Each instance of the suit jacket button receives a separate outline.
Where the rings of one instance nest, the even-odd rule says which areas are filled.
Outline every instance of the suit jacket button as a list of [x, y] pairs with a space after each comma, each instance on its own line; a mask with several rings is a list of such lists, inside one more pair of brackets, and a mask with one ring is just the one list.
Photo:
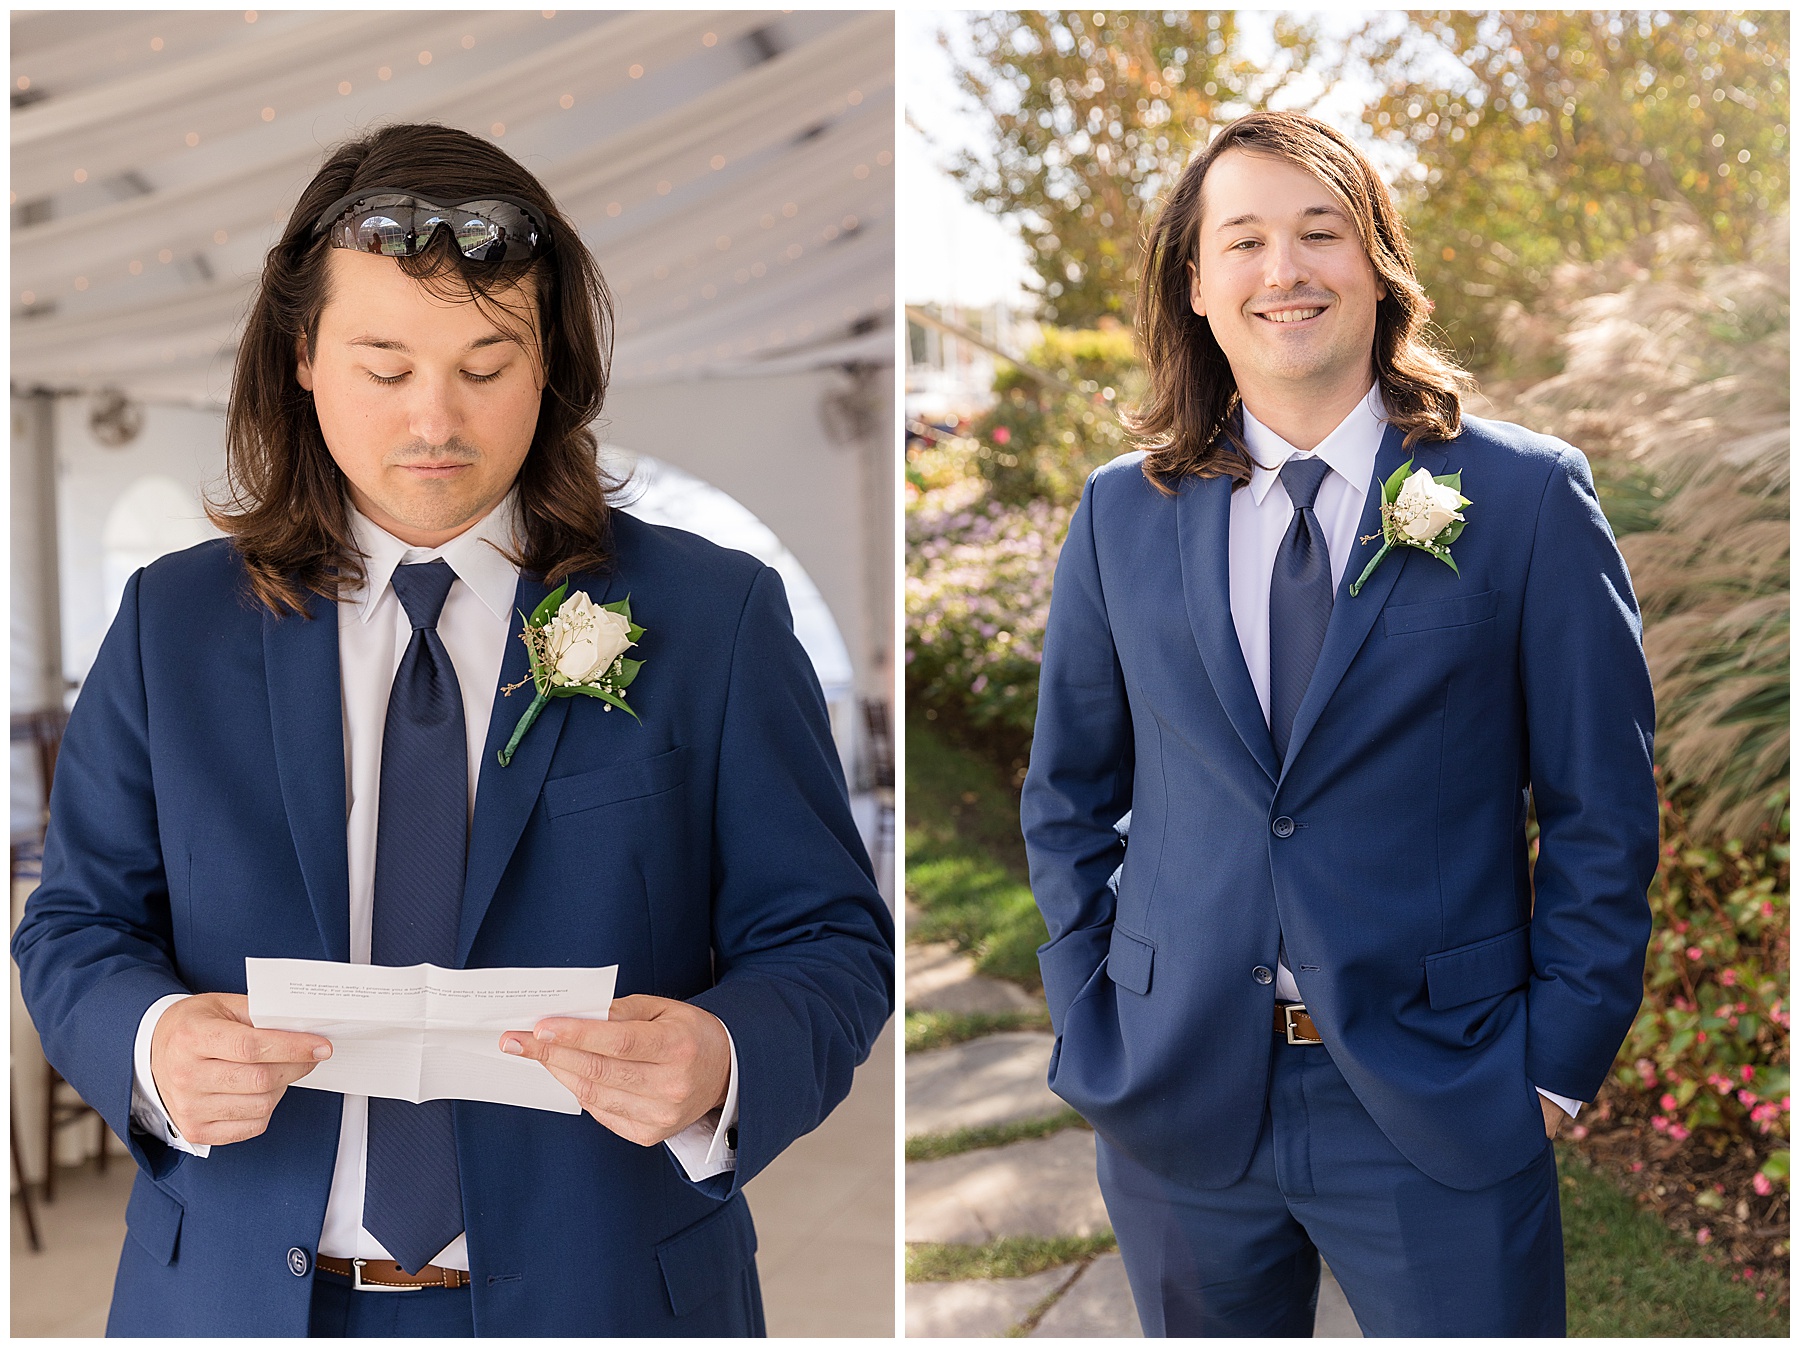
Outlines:
[[1272, 824], [1272, 832], [1279, 838], [1289, 838], [1295, 830], [1295, 825], [1291, 818], [1284, 815], [1275, 819]]
[[297, 1277], [304, 1277], [308, 1271], [309, 1259], [306, 1251], [298, 1247], [291, 1247], [287, 1253], [287, 1262], [291, 1273]]
[[1269, 985], [1273, 980], [1273, 974], [1269, 968], [1260, 965], [1253, 968], [1252, 975], [1256, 982], [1262, 985]]

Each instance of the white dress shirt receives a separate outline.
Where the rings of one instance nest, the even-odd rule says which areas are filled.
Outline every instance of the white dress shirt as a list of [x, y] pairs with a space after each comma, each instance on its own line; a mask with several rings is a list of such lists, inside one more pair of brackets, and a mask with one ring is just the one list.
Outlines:
[[[1296, 511], [1284, 488], [1277, 490], [1280, 469], [1291, 458], [1323, 460], [1331, 469], [1322, 480], [1312, 510], [1326, 538], [1334, 595], [1338, 591], [1353, 548], [1386, 425], [1385, 408], [1377, 384], [1311, 452], [1298, 451], [1243, 408], [1243, 434], [1254, 465], [1249, 483], [1232, 493], [1229, 518], [1228, 561], [1230, 602], [1235, 631], [1266, 721], [1270, 713], [1270, 586], [1275, 557]], [[1285, 960], [1278, 960], [1275, 987], [1278, 1001], [1304, 1001]], [[1573, 1116], [1580, 1102], [1539, 1090]]]
[[[353, 537], [365, 560], [365, 584], [337, 606], [346, 773], [350, 956], [353, 963], [370, 963], [380, 763], [390, 688], [413, 631], [390, 580], [397, 565], [443, 559], [456, 573], [436, 628], [454, 666], [463, 700], [469, 759], [469, 810], [472, 819], [495, 690], [508, 642], [514, 638], [517, 570], [499, 549], [512, 541], [516, 507], [511, 494], [480, 522], [436, 550], [411, 547], [350, 508]], [[362, 1226], [368, 1097], [345, 1095], [336, 1161], [317, 1253], [338, 1258], [388, 1259], [393, 1256]], [[737, 1122], [738, 1070], [732, 1043], [728, 1096], [723, 1110], [700, 1120], [665, 1142], [694, 1181], [736, 1168], [727, 1133]], [[135, 1044], [132, 1117], [141, 1129], [194, 1156], [208, 1156], [210, 1145], [190, 1143], [179, 1135], [163, 1107], [150, 1070], [150, 1042], [157, 1019], [181, 994], [153, 1003], [141, 1021]], [[431, 1262], [441, 1267], [469, 1269], [465, 1235], [460, 1235]]]

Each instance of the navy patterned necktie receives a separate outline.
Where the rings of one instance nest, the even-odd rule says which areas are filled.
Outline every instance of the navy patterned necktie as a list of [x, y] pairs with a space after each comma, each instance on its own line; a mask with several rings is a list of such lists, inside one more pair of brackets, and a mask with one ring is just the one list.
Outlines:
[[1280, 479], [1294, 506], [1294, 516], [1276, 554], [1270, 583], [1269, 684], [1270, 727], [1278, 762], [1285, 762], [1293, 724], [1318, 658], [1333, 605], [1332, 571], [1325, 534], [1313, 511], [1315, 499], [1330, 466], [1320, 459], [1290, 457], [1280, 470]]
[[[459, 681], [435, 626], [456, 574], [444, 561], [398, 566], [390, 581], [414, 630], [393, 681], [385, 723], [380, 772], [374, 887], [372, 961], [377, 965], [406, 966], [429, 962], [446, 968], [454, 964], [466, 858], [468, 810], [468, 747]], [[451, 1104], [445, 1099], [418, 1104], [386, 1098], [369, 1099], [364, 1226], [409, 1273], [426, 1265], [464, 1230]]]

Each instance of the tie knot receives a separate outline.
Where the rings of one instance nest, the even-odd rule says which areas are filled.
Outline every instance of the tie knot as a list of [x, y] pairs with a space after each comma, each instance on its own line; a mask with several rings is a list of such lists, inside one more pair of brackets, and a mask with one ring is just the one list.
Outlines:
[[1279, 476], [1296, 511], [1312, 508], [1323, 480], [1330, 471], [1330, 465], [1321, 459], [1290, 457], [1280, 470]]
[[425, 563], [399, 565], [390, 580], [414, 630], [435, 629], [450, 587], [456, 579], [456, 574], [446, 562], [440, 559]]

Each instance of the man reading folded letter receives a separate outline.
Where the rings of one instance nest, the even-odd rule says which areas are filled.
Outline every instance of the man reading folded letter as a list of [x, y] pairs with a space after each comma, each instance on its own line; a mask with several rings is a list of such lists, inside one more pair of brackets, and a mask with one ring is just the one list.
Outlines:
[[[234, 370], [226, 452], [232, 500], [212, 516], [229, 537], [163, 558], [133, 577], [69, 722], [55, 779], [43, 878], [13, 942], [26, 999], [52, 1062], [105, 1117], [139, 1162], [108, 1331], [128, 1335], [745, 1335], [764, 1329], [743, 1183], [839, 1102], [892, 1007], [892, 925], [854, 827], [821, 695], [773, 571], [748, 557], [614, 511], [589, 429], [605, 393], [612, 312], [595, 261], [538, 181], [490, 142], [441, 126], [399, 124], [338, 147], [303, 193], [267, 262]], [[610, 1021], [549, 1019], [499, 1037], [569, 1088], [585, 1112], [566, 1114], [460, 1100], [419, 1103], [287, 1089], [331, 1049], [322, 1036], [253, 1028], [243, 993], [253, 955], [463, 968], [619, 965]], [[554, 622], [520, 639], [558, 588]]]

